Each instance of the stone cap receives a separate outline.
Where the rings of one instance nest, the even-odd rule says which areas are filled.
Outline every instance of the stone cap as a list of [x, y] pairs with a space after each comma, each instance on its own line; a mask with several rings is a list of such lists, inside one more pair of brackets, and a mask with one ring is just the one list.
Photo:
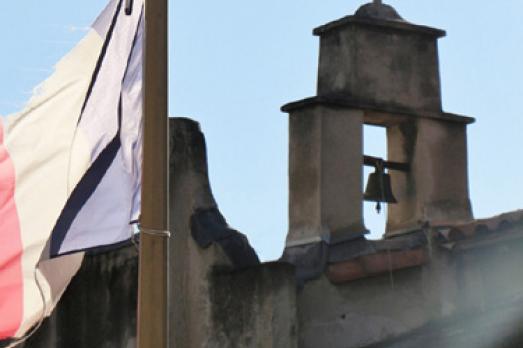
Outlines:
[[301, 109], [320, 105], [333, 107], [364, 110], [382, 112], [394, 115], [399, 115], [411, 117], [430, 118], [445, 121], [467, 124], [471, 124], [475, 122], [475, 118], [444, 112], [434, 112], [422, 110], [416, 110], [405, 108], [398, 106], [382, 105], [372, 102], [368, 102], [345, 96], [314, 96], [286, 104], [280, 108], [282, 112], [289, 113]]
[[392, 6], [381, 3], [381, 1], [374, 1], [374, 2], [363, 5], [355, 12], [355, 17], [366, 18], [380, 19], [387, 20], [391, 20], [404, 21], [402, 17], [398, 13]]
[[339, 30], [350, 25], [356, 25], [371, 26], [387, 30], [392, 30], [414, 32], [435, 38], [439, 38], [445, 36], [446, 32], [440, 29], [409, 23], [402, 18], [392, 6], [376, 2], [362, 5], [354, 15], [350, 15], [318, 27], [313, 30], [313, 34], [317, 36], [321, 36], [333, 30]]

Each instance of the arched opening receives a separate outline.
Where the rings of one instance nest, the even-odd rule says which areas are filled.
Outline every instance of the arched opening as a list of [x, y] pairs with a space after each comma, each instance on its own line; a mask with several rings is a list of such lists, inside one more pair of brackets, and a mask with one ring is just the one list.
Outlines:
[[[387, 159], [387, 141], [386, 128], [384, 127], [369, 125], [365, 125], [363, 137], [364, 141], [364, 154], [384, 159]], [[385, 231], [387, 219], [387, 208], [382, 202], [380, 214], [376, 210], [376, 203], [372, 202], [364, 201], [364, 222], [366, 227], [370, 232], [367, 236], [368, 239], [381, 239]], [[362, 191], [364, 192], [368, 181], [369, 175], [374, 172], [374, 168], [370, 166], [363, 166], [363, 184]]]

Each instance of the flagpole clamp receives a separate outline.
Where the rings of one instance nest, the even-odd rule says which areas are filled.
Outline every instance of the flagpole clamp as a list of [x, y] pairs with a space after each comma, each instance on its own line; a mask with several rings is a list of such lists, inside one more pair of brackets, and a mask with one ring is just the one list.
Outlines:
[[140, 233], [142, 233], [146, 235], [157, 236], [169, 238], [171, 237], [171, 232], [167, 230], [162, 230], [154, 229], [144, 228], [140, 226], [139, 229]]

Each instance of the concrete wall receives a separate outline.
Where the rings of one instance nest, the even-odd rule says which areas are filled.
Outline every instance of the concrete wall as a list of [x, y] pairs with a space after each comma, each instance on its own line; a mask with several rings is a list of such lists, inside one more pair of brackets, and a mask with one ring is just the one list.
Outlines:
[[102, 254], [86, 256], [79, 272], [74, 278], [58, 304], [51, 317], [45, 320], [41, 328], [24, 344], [19, 347], [25, 348], [90, 348], [94, 347], [105, 348], [125, 348], [136, 347], [136, 318], [138, 266], [137, 251], [133, 245], [122, 249]]
[[425, 339], [429, 347], [479, 347], [486, 348], [523, 346], [523, 337], [519, 334], [523, 321], [522, 311], [518, 309], [523, 305], [523, 226], [507, 232], [512, 235], [505, 240], [501, 237], [496, 242], [478, 240], [465, 243], [463, 247], [447, 250], [433, 240], [430, 249], [431, 260], [428, 264], [398, 271], [386, 272], [379, 276], [362, 279], [338, 285], [333, 284], [324, 276], [306, 283], [298, 295], [299, 333], [299, 347], [309, 348], [324, 346], [335, 348], [377, 347], [414, 347]]
[[366, 232], [363, 222], [362, 180], [363, 150], [363, 113], [357, 110], [319, 105], [310, 105], [291, 112], [289, 118], [289, 232], [287, 236], [287, 247], [323, 241], [341, 241], [356, 237]]
[[399, 203], [388, 205], [387, 236], [421, 228], [426, 221], [433, 225], [442, 224], [449, 225], [468, 221], [473, 218], [469, 196], [466, 123], [448, 122], [427, 118], [415, 118], [387, 128], [387, 151], [389, 160], [410, 164], [409, 172], [390, 171], [393, 192]]
[[362, 347], [389, 338], [416, 328], [428, 320], [426, 298], [422, 288], [423, 284], [421, 280], [423, 271], [419, 269], [394, 272], [392, 279], [388, 274], [377, 277], [364, 279], [339, 286], [332, 285], [326, 277], [322, 277], [305, 285], [298, 298], [300, 331], [299, 342], [299, 347], [308, 348], [326, 346], [334, 348]]
[[269, 263], [240, 272], [230, 273], [214, 273], [211, 292], [211, 308], [214, 327], [208, 347], [226, 347], [293, 348], [297, 347], [298, 326], [296, 311], [296, 289], [294, 277], [294, 267], [288, 264], [280, 263]]
[[346, 25], [340, 25], [335, 29], [320, 33], [320, 54], [318, 78], [318, 95], [342, 95], [373, 104], [406, 107], [411, 109], [441, 111], [441, 98], [437, 42], [436, 37], [412, 30], [398, 30], [393, 27], [379, 23], [361, 24], [356, 21], [347, 21]]
[[[191, 274], [198, 279], [199, 288], [191, 288], [192, 293], [174, 294], [175, 299], [185, 303], [185, 309], [192, 315], [188, 318], [179, 318], [172, 326], [173, 337], [177, 338], [173, 347], [198, 347], [221, 348], [232, 347], [291, 348], [297, 346], [296, 298], [293, 266], [287, 264], [273, 263], [233, 272], [218, 270], [204, 274], [193, 266]], [[103, 254], [87, 256], [80, 271], [70, 285], [50, 318], [46, 319], [38, 331], [20, 348], [94, 348], [136, 348], [136, 310], [138, 265], [137, 252], [133, 245], [122, 249]], [[207, 262], [217, 250], [206, 250], [202, 263]]]
[[208, 175], [205, 140], [198, 123], [188, 119], [172, 119], [171, 124], [171, 213], [172, 229], [174, 236], [171, 240], [171, 282], [172, 304], [170, 315], [172, 325], [170, 346], [178, 348], [207, 347], [292, 347], [296, 345], [296, 316], [294, 267], [284, 264], [260, 265], [256, 255], [242, 234], [228, 226], [213, 197]]

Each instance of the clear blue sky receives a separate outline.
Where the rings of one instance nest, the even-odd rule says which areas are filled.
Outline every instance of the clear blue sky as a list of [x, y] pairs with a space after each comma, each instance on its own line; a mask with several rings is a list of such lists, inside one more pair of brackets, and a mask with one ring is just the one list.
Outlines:
[[[282, 104], [315, 94], [318, 48], [317, 38], [311, 35], [312, 28], [354, 12], [364, 1], [346, 0], [271, 0], [247, 2], [236, 0], [223, 1], [171, 0], [170, 53], [170, 115], [191, 117], [199, 121], [207, 138], [211, 183], [220, 208], [231, 225], [246, 234], [263, 259], [280, 257], [287, 229], [287, 118], [278, 110]], [[476, 117], [478, 122], [469, 127], [469, 167], [471, 196], [476, 217], [484, 217], [523, 207], [522, 165], [523, 133], [523, 108], [520, 101], [523, 94], [523, 67], [521, 63], [523, 35], [523, 3], [517, 0], [503, 1], [402, 0], [390, 2], [407, 21], [447, 29], [448, 36], [439, 41], [444, 110]], [[19, 110], [28, 98], [33, 87], [51, 73], [53, 64], [85, 34], [84, 28], [89, 25], [107, 0], [26, 0], [22, 1], [3, 1], [0, 7], [0, 29], [2, 40], [0, 59], [0, 115]], [[383, 233], [383, 216], [376, 216], [370, 203], [366, 210], [366, 224], [375, 238]], [[369, 132], [365, 144], [367, 154], [384, 154], [383, 133]]]

